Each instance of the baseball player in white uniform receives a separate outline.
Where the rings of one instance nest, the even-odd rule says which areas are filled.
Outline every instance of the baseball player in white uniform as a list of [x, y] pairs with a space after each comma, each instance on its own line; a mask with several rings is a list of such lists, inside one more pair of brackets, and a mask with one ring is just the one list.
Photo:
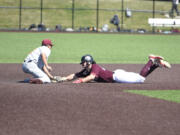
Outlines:
[[48, 62], [48, 57], [50, 56], [52, 45], [53, 47], [52, 41], [48, 39], [44, 39], [42, 42], [42, 46], [39, 47], [35, 49], [29, 54], [28, 55], [25, 59], [22, 65], [22, 68], [25, 73], [27, 73], [31, 74], [34, 78], [30, 79], [30, 78], [25, 79], [24, 82], [35, 83], [35, 84], [50, 83], [53, 78], [53, 77], [50, 73], [52, 70], [51, 66], [49, 66], [47, 60]]

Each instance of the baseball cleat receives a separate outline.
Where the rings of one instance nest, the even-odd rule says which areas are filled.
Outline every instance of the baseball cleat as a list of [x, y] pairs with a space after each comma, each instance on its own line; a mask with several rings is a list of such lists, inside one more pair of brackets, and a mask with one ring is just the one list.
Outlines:
[[160, 67], [171, 68], [171, 65], [169, 64], [170, 63], [164, 60], [160, 60], [159, 65]]
[[43, 83], [40, 79], [36, 78], [32, 79], [29, 81], [29, 83], [34, 84], [43, 84]]
[[152, 61], [154, 65], [159, 66], [161, 65], [159, 64], [161, 59], [162, 60], [165, 59], [161, 56], [159, 56], [152, 54], [149, 55], [149, 60], [151, 60]]
[[149, 54], [149, 59], [153, 61], [153, 62], [158, 59], [161, 60], [165, 59], [161, 56], [151, 54], [150, 56]]
[[26, 78], [26, 80], [25, 78], [23, 82], [25, 83], [29, 83], [31, 79], [30, 78]]
[[149, 54], [149, 59], [154, 63], [152, 64], [156, 65], [160, 67], [171, 68], [171, 66], [167, 61], [166, 62], [162, 56], [159, 56], [151, 54], [150, 56]]

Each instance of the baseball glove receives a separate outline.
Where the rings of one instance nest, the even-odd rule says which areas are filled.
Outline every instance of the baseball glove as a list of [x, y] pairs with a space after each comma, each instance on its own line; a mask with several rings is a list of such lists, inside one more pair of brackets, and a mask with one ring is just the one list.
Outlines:
[[54, 76], [51, 80], [52, 83], [60, 83], [65, 81], [66, 80], [65, 77], [58, 76]]

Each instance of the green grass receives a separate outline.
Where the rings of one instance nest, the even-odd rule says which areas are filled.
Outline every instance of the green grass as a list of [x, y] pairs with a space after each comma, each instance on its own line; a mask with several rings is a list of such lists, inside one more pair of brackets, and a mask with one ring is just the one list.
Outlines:
[[[69, 8], [72, 8], [72, 0], [55, 0], [51, 1], [43, 0], [43, 8], [67, 8], [69, 9], [63, 9], [58, 10], [54, 9], [43, 9], [43, 22], [48, 28], [54, 29], [56, 24], [61, 24], [64, 28], [72, 26], [72, 12]], [[75, 10], [74, 17], [74, 26], [77, 30], [79, 27], [96, 26], [96, 6], [97, 0], [84, 1], [80, 0], [75, 0], [75, 8], [77, 9], [81, 8], [86, 9], [90, 8], [92, 10]], [[110, 28], [115, 28], [111, 23], [110, 25], [110, 20], [114, 14], [118, 14], [118, 15], [121, 20], [121, 12], [120, 12], [122, 5], [122, 0], [99, 0], [99, 8], [107, 10], [99, 10], [99, 27], [101, 27], [105, 24], [108, 24]], [[32, 24], [39, 24], [40, 22], [40, 0], [22, 0], [22, 7], [39, 8], [39, 9], [22, 9], [22, 14], [21, 18], [22, 28], [28, 28]], [[133, 12], [131, 18], [126, 18], [124, 13], [124, 24], [123, 29], [131, 29], [135, 30], [139, 28], [147, 29], [148, 30], [152, 30], [148, 23], [148, 18], [152, 18], [152, 13], [148, 12]], [[0, 28], [19, 28], [19, 9], [9, 8], [8, 9], [0, 8]], [[136, 10], [145, 11], [145, 10], [152, 11], [153, 7], [153, 0], [124, 0], [124, 9], [128, 8], [132, 10]], [[155, 1], [155, 9], [159, 11], [169, 11], [171, 8], [171, 1]], [[19, 6], [19, 0], [0, 0], [0, 6], [17, 7]], [[156, 13], [155, 17], [165, 18], [164, 14]], [[112, 11], [108, 9], [116, 9]]]
[[128, 92], [137, 94], [146, 96], [160, 99], [165, 100], [171, 101], [174, 102], [180, 103], [180, 90], [127, 90], [124, 92]]
[[[52, 50], [52, 53], [49, 59], [49, 63], [79, 63], [81, 56], [88, 53], [92, 54], [98, 63], [145, 63], [147, 60], [147, 56], [151, 53], [162, 55], [172, 64], [180, 64], [180, 57], [179, 53], [180, 49], [180, 41], [179, 36], [159, 35], [134, 35], [104, 34], [63, 34], [41, 33], [6, 33], [0, 32], [1, 49], [0, 50], [0, 63], [22, 63], [28, 53], [41, 44], [41, 39], [48, 38], [52, 39], [55, 45]], [[71, 27], [72, 12], [69, 10], [51, 10], [47, 9], [43, 11], [43, 22], [48, 28], [54, 29], [55, 25], [60, 24], [64, 27]], [[124, 17], [124, 22], [123, 29], [131, 29], [135, 30], [139, 28], [150, 30], [153, 30], [148, 24], [148, 18], [152, 18], [152, 13], [133, 12], [132, 17], [128, 18]], [[19, 28], [19, 9], [4, 9], [0, 8], [0, 28]], [[75, 10], [74, 23], [75, 28], [91, 26], [96, 26], [96, 10], [81, 10], [79, 11]], [[28, 28], [32, 24], [40, 24], [40, 9], [22, 9], [22, 24], [21, 28]], [[151, 0], [125, 0], [124, 9], [128, 8], [134, 10], [152, 10], [153, 4]], [[114, 14], [118, 14], [121, 19], [121, 12], [115, 11], [105, 11], [99, 10], [99, 27], [101, 27], [105, 24], [108, 24], [111, 29], [115, 27], [110, 22], [110, 20]], [[179, 102], [179, 91], [145, 91], [146, 95], [154, 95], [160, 97], [165, 94], [162, 99], [173, 101], [177, 98], [178, 100], [174, 102]], [[45, 8], [72, 8], [72, 0], [56, 0], [50, 1], [50, 0], [43, 3]], [[100, 9], [116, 9], [121, 10], [122, 5], [121, 4], [122, 0], [100, 0]], [[79, 0], [75, 0], [75, 8], [87, 8], [96, 9], [96, 0], [85, 1]], [[156, 1], [156, 10], [161, 11], [169, 11], [171, 8], [171, 3], [167, 1]], [[22, 0], [23, 4], [22, 7], [31, 7], [36, 8], [40, 7], [40, 0]], [[0, 6], [19, 7], [19, 0], [0, 0]], [[164, 18], [164, 15], [158, 13], [154, 17]]]
[[[175, 35], [138, 35], [116, 34], [88, 34], [56, 33], [19, 33], [11, 32], [13, 33], [4, 32], [0, 32], [1, 49], [0, 50], [0, 63], [22, 63], [26, 56], [30, 52], [35, 48], [41, 45], [41, 41], [46, 38], [52, 39], [52, 40], [55, 45], [52, 50], [51, 55], [49, 59], [49, 63], [79, 63], [82, 55], [87, 54], [92, 54], [95, 60], [99, 63], [127, 63], [131, 64], [136, 63], [146, 63], [147, 57], [150, 53], [158, 54], [164, 56], [170, 63], [175, 64], [180, 64], [180, 57], [179, 53], [180, 47], [180, 40], [179, 36]], [[175, 91], [169, 90], [171, 91], [132, 91], [140, 93], [139, 92], [145, 95], [154, 96], [154, 92], [158, 99], [162, 97], [167, 100], [173, 101], [177, 99], [178, 100], [174, 102], [179, 102], [179, 91]]]
[[87, 54], [92, 54], [98, 63], [137, 63], [141, 64], [147, 62], [147, 56], [152, 53], [161, 55], [172, 64], [180, 64], [180, 57], [179, 53], [180, 47], [180, 40], [179, 36], [173, 35], [137, 35], [115, 34], [83, 34], [85, 33], [80, 34], [62, 33], [16, 33], [0, 32], [1, 49], [0, 50], [0, 63], [21, 63], [30, 51], [37, 47], [41, 45], [41, 41], [45, 38], [51, 39], [55, 45], [52, 50], [51, 57], [50, 55], [49, 62], [52, 63], [78, 63], [82, 55]]

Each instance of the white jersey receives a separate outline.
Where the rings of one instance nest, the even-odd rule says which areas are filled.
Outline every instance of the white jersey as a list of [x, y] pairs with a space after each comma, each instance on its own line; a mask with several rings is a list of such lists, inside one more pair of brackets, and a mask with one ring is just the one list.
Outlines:
[[179, 4], [179, 0], [176, 0], [176, 4], [178, 5]]
[[38, 66], [40, 68], [41, 68], [45, 65], [44, 64], [42, 60], [41, 54], [44, 53], [46, 56], [47, 61], [49, 56], [51, 52], [51, 50], [46, 46], [42, 46], [40, 47], [39, 47], [34, 50], [26, 57], [25, 61], [30, 61], [30, 60], [35, 62]]

